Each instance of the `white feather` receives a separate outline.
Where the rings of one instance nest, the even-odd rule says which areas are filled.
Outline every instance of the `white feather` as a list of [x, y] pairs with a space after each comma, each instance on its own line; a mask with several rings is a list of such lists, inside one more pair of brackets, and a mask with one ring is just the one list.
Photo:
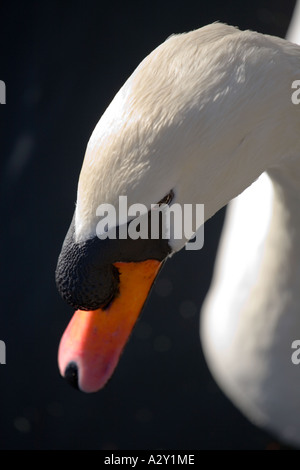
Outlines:
[[[299, 205], [299, 165], [297, 161], [292, 176], [277, 171], [263, 174], [255, 183], [229, 205], [217, 257], [212, 285], [202, 309], [200, 328], [200, 334], [205, 354], [213, 374], [220, 386], [251, 421], [271, 431], [281, 439], [295, 445], [300, 446], [300, 400], [298, 392], [300, 385], [299, 369], [291, 360], [293, 340], [300, 338], [300, 251], [297, 239], [300, 235]], [[287, 37], [292, 42], [300, 42], [300, 0], [296, 7]]]
[[[299, 206], [300, 109], [291, 102], [291, 83], [300, 77], [300, 48], [284, 40], [216, 23], [186, 34], [172, 36], [145, 58], [118, 93], [99, 121], [89, 141], [79, 182], [75, 221], [77, 242], [95, 236], [97, 223], [96, 208], [102, 203], [109, 203], [117, 207], [119, 195], [127, 195], [129, 204], [139, 202], [147, 206], [160, 200], [173, 189], [176, 203], [203, 203], [206, 220], [249, 186], [267, 169], [270, 176], [264, 176], [235, 202], [230, 211], [222, 241], [214, 281], [203, 312], [201, 333], [206, 354], [215, 377], [228, 394], [250, 419], [276, 432], [284, 438], [300, 443], [300, 420], [294, 408], [300, 409], [300, 374], [291, 361], [291, 343], [300, 333], [299, 299], [300, 241]], [[181, 249], [185, 242], [171, 239], [170, 244], [174, 251]]]
[[[127, 195], [128, 205], [138, 202], [146, 205], [155, 204], [173, 189], [175, 194], [174, 203], [201, 203], [205, 205], [206, 220], [249, 185], [269, 166], [280, 161], [286, 154], [286, 140], [290, 138], [290, 149], [296, 144], [293, 129], [286, 128], [278, 140], [278, 127], [280, 122], [290, 121], [290, 84], [297, 71], [293, 61], [298, 60], [299, 51], [292, 45], [280, 39], [248, 31], [242, 32], [235, 28], [217, 23], [186, 34], [172, 36], [145, 58], [118, 93], [99, 121], [89, 141], [79, 181], [76, 214], [76, 236], [78, 241], [94, 237], [97, 222], [96, 209], [100, 203], [109, 203], [117, 207], [119, 195]], [[172, 248], [176, 251], [184, 245], [185, 241], [171, 240]]]

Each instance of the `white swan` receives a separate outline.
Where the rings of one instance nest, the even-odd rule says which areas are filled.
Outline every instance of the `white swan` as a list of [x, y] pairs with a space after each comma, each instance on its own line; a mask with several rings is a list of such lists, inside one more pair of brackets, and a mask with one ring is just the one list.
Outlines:
[[[297, 411], [300, 406], [299, 389], [300, 385], [299, 368], [291, 362], [293, 340], [300, 338], [300, 252], [296, 236], [300, 231], [300, 223], [297, 206], [300, 194], [298, 164], [296, 160], [289, 168], [278, 167], [264, 174], [240, 196], [229, 204], [216, 262], [212, 284], [201, 313], [200, 334], [206, 358], [216, 380], [227, 394], [252, 422], [272, 432], [285, 442], [300, 446], [300, 415]], [[287, 37], [291, 42], [300, 43], [300, 2], [297, 3]], [[300, 128], [297, 133], [300, 141]]]
[[[292, 83], [300, 78], [300, 47], [284, 40], [216, 23], [186, 34], [172, 36], [143, 61], [121, 89], [98, 123], [89, 142], [79, 182], [75, 215], [61, 253], [57, 269], [57, 284], [64, 298], [78, 309], [62, 339], [59, 354], [59, 365], [62, 374], [84, 391], [94, 391], [102, 387], [111, 375], [161, 262], [169, 254], [182, 248], [187, 240], [170, 239], [168, 246], [157, 241], [141, 244], [119, 244], [118, 240], [100, 241], [95, 235], [98, 205], [105, 202], [117, 207], [119, 195], [128, 195], [128, 204], [139, 202], [149, 207], [168, 196], [170, 203], [204, 203], [206, 220], [251, 184], [268, 168], [274, 187], [274, 213], [266, 242], [261, 240], [266, 252], [259, 270], [255, 258], [261, 256], [253, 242], [239, 253], [238, 261], [244, 263], [250, 276], [258, 275], [258, 283], [250, 297], [241, 288], [249, 289], [248, 283], [242, 284], [243, 279], [233, 277], [239, 268], [235, 257], [225, 260], [234, 271], [214, 299], [210, 293], [203, 321], [204, 343], [209, 362], [219, 382], [246, 414], [275, 431], [279, 428], [272, 426], [265, 415], [276, 411], [278, 423], [292, 417], [288, 409], [281, 413], [278, 400], [281, 393], [291, 401], [297, 399], [297, 369], [291, 362], [291, 342], [298, 333], [293, 320], [298, 312], [300, 261], [298, 210], [299, 206], [300, 108], [291, 102]], [[240, 302], [232, 313], [227, 305], [233, 289], [240, 294]], [[278, 393], [260, 393], [271, 388], [278, 373], [280, 378]], [[296, 423], [291, 420], [292, 432], [285, 426], [284, 437], [294, 436]], [[295, 389], [286, 387], [286, 382], [292, 377]], [[272, 354], [277, 342], [281, 354]], [[225, 277], [221, 267], [218, 278]], [[250, 216], [257, 223], [256, 212]], [[268, 226], [268, 220], [258, 220]], [[243, 311], [237, 317], [239, 305]], [[237, 351], [240, 362], [233, 356]], [[217, 313], [219, 323], [215, 329]], [[247, 295], [247, 304], [242, 303]]]

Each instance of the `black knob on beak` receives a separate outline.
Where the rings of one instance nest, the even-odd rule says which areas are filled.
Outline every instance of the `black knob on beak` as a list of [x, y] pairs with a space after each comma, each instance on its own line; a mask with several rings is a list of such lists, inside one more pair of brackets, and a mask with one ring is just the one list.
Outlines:
[[63, 299], [75, 309], [86, 310], [95, 310], [102, 306], [104, 306], [115, 296], [118, 291], [119, 281], [119, 274], [117, 268], [108, 260], [102, 259], [101, 241], [96, 237], [81, 243], [76, 243], [74, 239], [74, 218], [72, 223], [65, 239], [58, 261], [56, 272], [56, 281], [57, 287]]

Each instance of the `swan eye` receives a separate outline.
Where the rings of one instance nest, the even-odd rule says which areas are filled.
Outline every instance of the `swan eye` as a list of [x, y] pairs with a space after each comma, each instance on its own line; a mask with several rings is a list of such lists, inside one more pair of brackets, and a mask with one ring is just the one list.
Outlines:
[[169, 205], [172, 201], [174, 197], [174, 193], [172, 189], [166, 196], [157, 203], [159, 206], [164, 204]]

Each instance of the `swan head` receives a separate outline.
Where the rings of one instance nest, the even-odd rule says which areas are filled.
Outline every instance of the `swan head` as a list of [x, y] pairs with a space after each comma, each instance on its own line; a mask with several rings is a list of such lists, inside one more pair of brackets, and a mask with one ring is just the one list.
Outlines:
[[[283, 47], [280, 41], [276, 46], [265, 36], [250, 32], [241, 32], [236, 28], [216, 23], [186, 34], [172, 36], [144, 59], [117, 94], [99, 121], [89, 141], [79, 180], [75, 213], [59, 258], [56, 274], [58, 288], [64, 299], [77, 310], [62, 339], [59, 352], [59, 365], [62, 374], [84, 391], [96, 391], [106, 383], [115, 368], [125, 343], [142, 308], [156, 276], [165, 259], [185, 246], [189, 237], [185, 232], [179, 237], [171, 230], [168, 239], [162, 236], [134, 239], [120, 236], [121, 227], [128, 227], [135, 218], [129, 212], [124, 216], [120, 209], [120, 197], [126, 197], [127, 208], [140, 203], [145, 209], [143, 216], [149, 219], [153, 211], [151, 206], [165, 201], [169, 207], [204, 204], [206, 220], [210, 217], [257, 178], [281, 153], [281, 145], [277, 138], [277, 127], [271, 120], [280, 119], [277, 109], [282, 110], [290, 104], [289, 88], [282, 93], [282, 80], [288, 80], [278, 59], [278, 47]], [[105, 238], [103, 226], [99, 228], [99, 208], [112, 207], [116, 222], [108, 227], [115, 236]], [[266, 73], [284, 74], [281, 80], [274, 81], [271, 89], [262, 75], [261, 69]], [[191, 224], [191, 234], [199, 228], [196, 218]], [[266, 106], [273, 98], [276, 115]], [[269, 124], [261, 131], [261, 122], [265, 119]], [[278, 95], [286, 104], [278, 107]]]

